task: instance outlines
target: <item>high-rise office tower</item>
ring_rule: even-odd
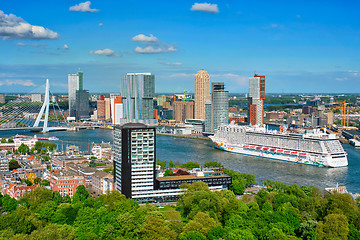
[[[114,157],[114,170],[115,188],[118,190],[128,198],[138,197],[141,195],[154,189],[154,185],[156,176],[155,172],[156,162],[156,131],[155,127],[147,127],[146,125],[139,123],[128,123],[121,126],[115,126],[114,135],[114,148],[115,152]]]
[[[221,125],[228,124],[229,120],[229,92],[225,90],[223,82],[214,82],[211,86],[211,101],[207,101],[206,104],[205,130],[205,132],[215,132],[217,128]]]
[[[254,77],[249,78],[249,86],[248,107],[248,122],[252,125],[262,125],[264,121],[264,110],[265,88],[265,76],[260,76],[256,74],[255,73]]]
[[[173,103],[174,119],[178,122],[185,122],[186,119],[193,119],[194,117],[194,102],[175,101]]]
[[[155,76],[150,73],[129,73],[122,77],[121,86],[121,94],[120,94],[123,99],[124,113],[124,117],[126,122],[134,122],[153,123],[153,104],[153,99],[155,95]]]
[[[69,117],[75,117],[76,103],[76,91],[82,91],[83,89],[83,73],[81,72],[77,72],[79,73],[72,74],[68,74],[68,93],[69,113]]]
[[[206,100],[210,100],[210,81],[209,74],[204,70],[199,70],[195,76],[195,113],[194,115],[195,119],[205,119],[205,104]]]
[[[90,118],[89,113],[89,96],[90,98],[89,91],[87,90],[79,90],[77,91],[76,92],[76,97],[75,114],[76,120],[83,120],[88,119]]]

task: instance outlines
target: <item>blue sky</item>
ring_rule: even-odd
[[[360,16],[358,12],[360,3],[356,1],[238,1],[234,0],[204,1],[173,0],[169,1],[106,0],[80,1],[69,0],[33,1],[21,0],[2,1],[0,8],[0,92],[30,92],[44,84],[45,78],[49,78],[53,92],[67,92],[67,74],[77,72],[79,68],[84,72],[84,87],[92,92],[119,92],[121,75],[131,72],[150,72],[156,75],[156,92],[166,92],[181,91],[185,89],[193,91],[194,86],[194,74],[201,69],[207,70],[212,81],[223,81],[230,93],[245,93],[248,88],[248,78],[255,72],[266,75],[266,92],[293,93],[329,92],[350,93],[358,93],[360,85]]]

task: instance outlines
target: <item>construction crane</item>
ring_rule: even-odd
[[[346,127],[347,129],[349,126],[349,103],[346,103],[346,101],[344,101],[341,106],[341,122],[342,126]]]

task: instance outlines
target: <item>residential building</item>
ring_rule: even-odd
[[[68,75],[68,93],[69,113],[69,117],[76,117],[75,113],[76,109],[76,92],[78,91],[82,91],[83,89],[83,73],[81,72],[77,72],[79,73],[69,74]]]
[[[112,124],[118,125],[121,123],[121,119],[123,119],[123,100],[121,96],[114,96],[114,95],[110,97],[111,107],[111,114]]]
[[[89,111],[89,91],[87,90],[80,90],[76,91],[76,99],[75,114],[76,120],[85,120],[90,118]]]
[[[9,160],[5,158],[0,156],[0,172],[8,172],[9,170]]]
[[[3,103],[5,103],[5,94],[0,94],[0,104]]]
[[[83,185],[85,186],[85,178],[78,173],[68,170],[55,170],[51,172],[50,179],[50,186],[53,191],[57,191],[59,192],[61,196],[69,195],[71,197],[76,193],[77,189],[78,186]]]
[[[61,156],[52,156],[51,159],[51,163],[56,166],[63,168],[64,168],[69,164],[73,164],[88,163],[90,162],[89,158],[82,156],[76,155],[78,156],[69,155],[71,156],[65,156],[59,155]]]
[[[182,123],[185,122],[185,119],[193,119],[194,117],[194,102],[175,101],[173,103],[174,119],[178,122]]]
[[[121,95],[123,99],[124,109],[124,122],[134,122],[150,123],[155,123],[158,121],[153,119],[153,99],[155,95],[155,76],[150,73],[129,73],[122,77],[121,86]]]
[[[249,78],[249,86],[248,107],[248,122],[252,125],[262,125],[264,122],[264,110],[265,88],[265,76],[260,76],[256,74],[255,73],[254,77]]]
[[[106,119],[105,116],[105,95],[100,95],[100,99],[98,100],[97,101],[97,119],[100,121],[104,121]]]
[[[44,95],[40,94],[32,94],[31,97],[31,102],[43,102],[44,100]]]
[[[7,190],[7,193],[10,197],[15,199],[18,200],[22,198],[25,192],[27,192],[31,191],[39,185],[28,186],[24,185],[20,185],[10,184]]]
[[[157,105],[159,106],[163,106],[163,103],[167,101],[167,96],[165,95],[160,95],[162,96],[157,96]]]
[[[92,178],[91,185],[96,194],[100,195],[102,194],[106,194],[107,191],[113,191],[114,189],[114,176],[109,173],[102,171],[96,171],[92,176]]]
[[[205,118],[205,102],[210,99],[210,81],[209,74],[204,70],[199,70],[195,76],[195,98],[194,96],[195,104],[195,113],[194,115],[195,119],[200,119],[204,120]]]
[[[111,146],[110,142],[106,143],[102,142],[101,144],[92,144],[91,149],[92,154],[98,159],[102,159],[106,157],[105,156],[104,153],[110,151],[111,151]]]
[[[229,123],[229,92],[225,91],[224,84],[223,82],[213,82],[211,86],[211,91],[212,89],[211,96],[211,102],[206,102],[206,111],[210,111],[210,113],[206,112],[205,124],[211,125],[209,126],[205,125],[205,129],[209,132],[215,132],[220,125],[224,125]]]
[[[114,162],[115,188],[118,190],[128,198],[132,198],[140,192],[145,191],[150,191],[154,189],[156,157],[155,145],[156,139],[156,127],[147,127],[146,125],[139,123],[128,123],[121,126],[115,126],[114,135],[114,147],[115,151]]]

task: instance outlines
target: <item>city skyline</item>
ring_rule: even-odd
[[[77,72],[79,68],[86,73],[87,87],[91,92],[114,92],[113,89],[120,89],[120,77],[129,72],[153,72],[157,77],[156,92],[171,92],[185,89],[193,90],[193,77],[200,68],[206,70],[213,81],[220,81],[225,83],[230,93],[242,93],[248,90],[247,79],[256,71],[268,77],[268,93],[352,93],[360,78],[358,66],[360,49],[358,44],[360,23],[356,10],[359,3],[297,2],[278,2],[257,1],[257,3],[224,1],[198,2],[192,1],[160,2],[73,1],[69,2],[57,1],[48,2],[39,0],[35,2],[19,1],[15,3],[10,1],[3,3],[0,10],[0,51],[4,57],[0,59],[0,92],[28,92],[32,89],[43,84],[45,78],[49,78],[55,92],[66,92],[68,73]],[[98,81],[105,83],[98,86]]]

